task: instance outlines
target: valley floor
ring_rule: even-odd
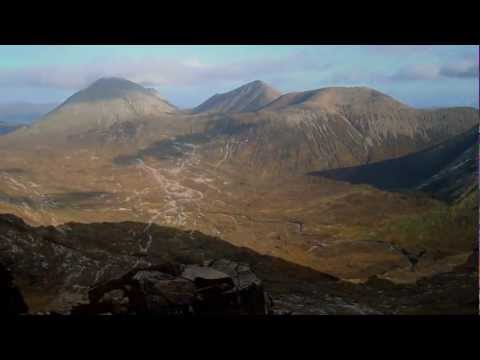
[[[460,215],[442,202],[420,194],[406,194],[382,191],[366,185],[353,185],[323,178],[296,176],[261,179],[249,174],[240,173],[232,168],[211,164],[197,153],[195,145],[191,144],[185,156],[161,160],[149,157],[136,160],[133,164],[118,166],[114,161],[125,149],[107,148],[97,152],[89,148],[62,152],[41,150],[34,155],[30,152],[3,152],[0,167],[0,212],[16,214],[32,225],[61,225],[71,221],[86,223],[102,222],[137,221],[146,223],[145,232],[154,224],[172,226],[186,230],[197,230],[213,236],[218,236],[236,246],[247,247],[261,254],[278,257],[355,283],[362,282],[375,275],[400,283],[411,283],[421,278],[452,269],[465,261],[474,247],[476,235],[475,205],[469,203],[461,208]],[[141,251],[147,251],[152,242],[147,241]]]

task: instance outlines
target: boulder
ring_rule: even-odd
[[[152,267],[133,270],[122,277],[102,284],[95,285],[89,292],[89,303],[80,305],[73,309],[72,314],[135,314],[168,315],[172,314],[191,315],[205,315],[238,314],[265,315],[271,313],[271,300],[265,292],[261,281],[253,274],[248,265],[235,263],[227,260],[220,260],[201,265],[190,265],[171,267]]]

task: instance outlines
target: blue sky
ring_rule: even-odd
[[[24,101],[39,103],[52,102],[61,102],[78,90],[85,87],[98,78],[106,76],[120,76],[158,90],[163,97],[182,108],[195,106],[214,94],[227,91],[253,80],[263,80],[282,92],[301,91],[330,86],[369,86],[386,93],[410,105],[418,107],[465,106],[478,106],[479,55],[478,46],[440,46],[414,45],[392,46],[387,45],[363,46],[200,46],[0,46],[0,103]]]

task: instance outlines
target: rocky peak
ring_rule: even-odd
[[[262,81],[257,80],[246,84],[226,93],[216,94],[194,109],[194,112],[246,112],[255,111],[275,100],[281,95],[279,92]]]

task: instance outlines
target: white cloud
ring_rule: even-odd
[[[393,74],[390,78],[393,80],[405,81],[414,80],[431,80],[436,79],[439,75],[440,70],[438,66],[434,64],[414,64],[416,65],[411,65],[403,68]]]
[[[442,65],[432,64],[415,64],[401,69],[389,77],[392,80],[408,81],[411,80],[415,81],[418,80],[434,80],[442,78],[479,78],[478,60],[469,58],[471,59],[458,60],[455,62],[447,63]]]
[[[479,67],[478,62],[470,60],[464,60],[466,61],[461,61],[457,63],[450,64],[444,65],[446,66],[441,67],[439,72],[442,76],[458,78],[479,78]]]

